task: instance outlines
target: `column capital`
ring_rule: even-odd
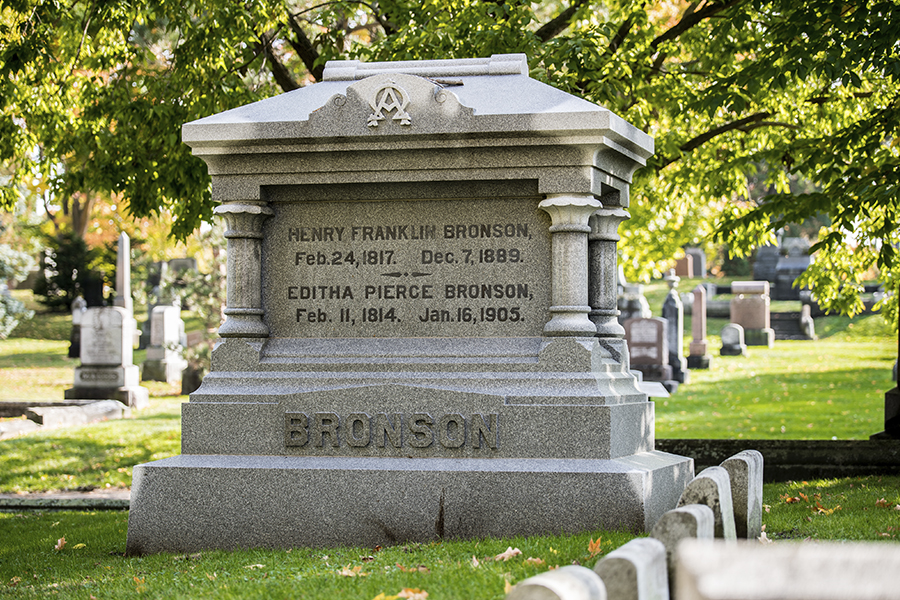
[[[549,229],[550,233],[567,232],[590,233],[589,219],[591,215],[603,205],[592,195],[558,194],[551,194],[544,200],[540,202],[538,206],[550,215],[552,224]]]
[[[624,221],[630,219],[630,214],[624,209],[617,207],[611,208],[602,208],[596,211],[592,214],[589,222],[591,229],[589,236],[590,241],[617,241],[621,238],[618,233],[618,226]]]
[[[260,202],[238,201],[217,206],[214,210],[214,214],[225,219],[228,229],[224,234],[224,238],[262,238],[262,229],[264,221],[274,214],[273,210],[265,204]]]

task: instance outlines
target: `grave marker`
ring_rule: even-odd
[[[182,372],[187,365],[181,354],[181,350],[186,344],[185,325],[180,315],[181,311],[178,306],[154,306],[150,316],[151,329],[150,344],[147,350],[147,357],[142,366],[142,378],[146,381],[165,381],[171,383],[181,382]]]
[[[708,353],[708,343],[706,339],[706,299],[707,291],[705,285],[697,285],[693,291],[692,322],[692,340],[689,346],[689,355],[687,359],[688,369],[708,369],[710,360]]]
[[[135,467],[127,544],[128,554],[208,548],[367,545],[617,527],[648,529],[677,498],[692,474],[692,460],[654,451],[652,406],[628,369],[623,332],[613,325],[616,227],[626,215],[629,175],[651,154],[652,140],[608,111],[530,79],[523,54],[479,59],[390,63],[330,62],[321,83],[185,125],[182,137],[209,165],[217,214],[228,223],[227,307],[211,371],[183,409],[182,455]]]
[[[149,403],[149,391],[139,385],[140,377],[139,368],[133,364],[133,349],[137,331],[131,308],[132,304],[130,285],[130,242],[127,234],[121,233],[118,244],[116,306],[90,307],[83,314],[80,333],[80,352],[81,366],[76,367],[74,387],[65,391],[65,399],[114,399],[134,408],[145,408]]]
[[[730,308],[731,322],[741,325],[744,329],[745,341],[748,346],[764,346],[773,347],[775,334],[770,324],[770,310],[769,283],[765,281],[737,281],[732,283],[732,292],[735,296],[731,302]]]
[[[668,361],[672,371],[672,378],[679,383],[687,383],[689,375],[684,354],[684,309],[677,288],[680,278],[671,270],[665,279],[669,287],[669,291],[664,301],[662,309],[662,316],[667,322]]]

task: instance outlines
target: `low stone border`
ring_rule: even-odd
[[[34,431],[92,423],[106,420],[126,418],[131,415],[131,408],[116,400],[66,400],[62,401],[0,401],[0,416],[8,419],[0,422],[0,440]]]
[[[28,494],[0,494],[0,510],[5,512],[25,510],[128,510],[130,503],[130,490],[124,489],[113,489],[111,490],[98,490],[87,492],[32,493]]]
[[[724,460],[746,448],[752,448],[761,452],[764,458],[764,478],[766,482],[854,476],[881,475],[900,475],[900,440],[761,440],[735,439],[720,440],[711,439],[656,439],[656,450],[693,458],[695,462],[695,472],[720,464]]]

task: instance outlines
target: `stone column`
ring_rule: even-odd
[[[119,235],[117,253],[116,286],[116,296],[114,300],[114,306],[125,308],[128,312],[133,312],[133,301],[131,293],[130,237],[124,232]]]
[[[689,346],[688,368],[693,369],[708,369],[710,360],[707,353],[708,345],[706,338],[706,288],[702,285],[698,285],[693,291],[694,300],[692,310],[692,340]]]
[[[552,304],[549,309],[552,317],[543,330],[544,336],[595,336],[598,330],[588,316],[591,310],[588,301],[588,235],[591,231],[589,217],[602,206],[592,195],[550,195],[538,205],[550,215],[552,223],[549,229],[552,235]]]
[[[227,307],[224,311],[226,320],[219,329],[218,334],[224,338],[234,337],[263,338],[268,337],[269,331],[262,318],[264,313],[261,300],[261,281],[262,269],[261,252],[263,222],[275,212],[263,203],[236,202],[218,206],[214,212],[225,219],[228,228],[224,235],[227,240]]]
[[[591,229],[588,239],[589,269],[589,303],[591,307],[590,318],[597,328],[597,338],[623,338],[626,332],[617,319],[619,312],[617,306],[617,242],[620,238],[617,232],[619,224],[630,217],[629,213],[621,208],[603,208],[594,213],[589,223]]]

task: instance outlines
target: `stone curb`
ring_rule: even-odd
[[[116,490],[112,491],[84,492],[37,493],[31,494],[0,494],[0,511],[43,510],[128,510],[130,503],[130,490]]]
[[[709,466],[714,466],[747,448],[758,450],[764,457],[764,482],[874,475],[900,475],[900,440],[796,440],[719,439],[656,439],[656,450],[693,458],[695,462],[695,471],[698,472]]]

